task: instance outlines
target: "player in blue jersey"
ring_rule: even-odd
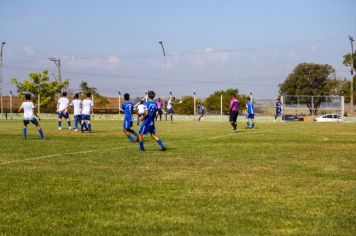
[[[204,115],[205,110],[204,106],[202,106],[199,102],[198,104],[198,108],[200,116],[198,120],[198,123]]]
[[[64,92],[62,93],[63,97],[58,100],[57,105],[58,120],[59,130],[61,130],[61,121],[63,116],[67,121],[70,130],[71,128],[72,130],[68,113],[67,108],[66,108],[69,103],[69,101],[67,97],[66,98],[67,94],[68,93]]]
[[[277,103],[275,104],[276,110],[276,115],[274,121],[275,123],[276,121],[276,120],[279,114],[280,114],[282,118],[282,122],[284,122],[283,107],[283,105],[280,101],[280,99],[277,99]]]
[[[91,93],[86,93],[87,98],[83,100],[81,110],[82,119],[81,124],[81,131],[83,134],[84,130],[83,131],[84,127],[85,127],[84,122],[86,119],[88,122],[88,130],[90,134],[91,132],[91,123],[90,118],[91,120],[91,113],[93,118],[94,116],[94,106],[93,101],[90,100]]]
[[[246,108],[247,112],[246,117],[246,121],[247,125],[246,129],[250,128],[250,126],[248,119],[251,119],[252,125],[252,127],[251,128],[254,129],[254,108],[252,102],[250,102],[250,97],[247,98]]]
[[[133,112],[134,112],[138,115],[137,111],[135,108],[133,103],[129,101],[130,97],[131,96],[127,93],[125,94],[124,95],[125,103],[123,103],[120,109],[121,111],[125,113],[125,118],[123,124],[124,133],[125,133],[127,137],[131,140],[132,143],[135,143],[135,141],[130,134],[130,133],[138,137],[138,134],[133,130],[131,128],[133,124]]]
[[[143,139],[142,135],[146,135],[150,133],[152,138],[156,140],[159,145],[161,146],[163,152],[164,151],[168,149],[163,145],[163,144],[161,140],[155,135],[155,128],[154,124],[155,118],[158,114],[158,108],[155,102],[153,102],[154,96],[155,98],[155,94],[152,90],[148,92],[149,101],[144,104],[145,111],[145,115],[139,119],[141,120],[139,121],[144,121],[142,125],[141,126],[139,133],[139,138],[140,150],[138,151],[145,151],[143,143]]]
[[[83,101],[79,100],[79,95],[77,92],[74,97],[74,99],[71,103],[67,105],[66,109],[69,109],[71,106],[74,110],[74,118],[75,126],[76,130],[74,131],[78,131],[78,122],[81,126],[82,117],[81,112],[82,102]]]
[[[21,112],[22,109],[24,109],[24,118],[23,123],[24,121],[24,127],[23,131],[24,137],[23,139],[26,139],[27,135],[26,137],[27,126],[29,123],[30,122],[37,126],[37,127],[42,139],[45,140],[43,133],[40,126],[35,118],[35,115],[40,121],[40,117],[36,114],[35,109],[34,103],[30,101],[30,94],[25,94],[26,101],[22,103],[22,104],[18,112]]]

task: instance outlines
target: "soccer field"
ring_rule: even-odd
[[[356,235],[356,128],[355,124],[307,123],[256,123],[256,130],[245,130],[246,123],[238,123],[239,133],[232,133],[232,126],[226,122],[178,122],[174,125],[167,122],[156,122],[157,135],[168,149],[165,153],[160,150],[160,146],[149,136],[143,137],[146,151],[140,154],[138,143],[130,143],[122,131],[122,121],[92,121],[92,134],[68,131],[66,122],[62,122],[62,130],[58,131],[57,120],[41,120],[40,124],[47,140],[41,140],[36,128],[33,124],[28,125],[27,140],[22,140],[22,120],[0,120],[0,234],[88,234],[111,235],[117,234],[156,235],[305,235]],[[139,127],[134,124],[133,130],[138,131]]]

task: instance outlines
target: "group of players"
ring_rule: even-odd
[[[154,102],[155,93],[152,91],[148,91],[148,100],[144,105],[142,100],[136,109],[134,104],[130,100],[130,95],[126,93],[124,96],[125,101],[119,109],[126,114],[123,124],[124,132],[132,143],[139,142],[140,146],[140,151],[145,151],[143,143],[143,139],[142,135],[148,135],[149,132],[152,138],[156,140],[161,147],[163,151],[167,150],[160,139],[155,134],[155,127],[154,123],[159,116],[161,122],[164,109],[163,103],[158,97],[158,101]],[[93,102],[90,98],[91,94],[86,92],[86,97],[83,101],[79,100],[79,93],[75,94],[74,100],[70,103],[67,97],[67,93],[63,92],[63,97],[59,99],[57,104],[58,122],[59,130],[61,130],[61,122],[62,118],[66,118],[70,130],[72,129],[68,113],[68,108],[73,108],[74,112],[75,131],[78,131],[78,124],[80,124],[82,134],[86,129],[91,134],[91,116],[94,117],[94,106]],[[37,127],[42,139],[45,139],[42,130],[35,117],[36,116],[40,121],[40,118],[35,111],[35,106],[30,100],[30,94],[25,95],[26,101],[20,106],[19,113],[23,108],[24,112],[24,127],[23,131],[24,135],[24,139],[26,139],[26,132],[27,126],[30,122],[37,126]],[[233,93],[230,103],[228,114],[230,115],[229,120],[234,129],[232,132],[237,132],[237,122],[239,101],[237,100],[235,95]],[[254,129],[254,107],[248,96],[246,106],[246,121],[247,125],[246,129]],[[174,103],[175,99],[173,96],[167,103],[168,114],[170,114],[170,120],[173,124],[173,106],[183,103],[182,102]],[[283,109],[283,105],[278,98],[277,100],[276,106],[276,115],[274,121],[274,123],[280,114],[284,123]],[[134,112],[138,115],[137,122],[137,126],[141,120],[143,122],[138,133],[135,132],[132,128],[134,119],[133,116]],[[199,116],[198,123],[201,119],[204,116],[205,110],[204,106],[198,103]],[[137,137],[136,141],[132,138],[131,134]],[[86,120],[88,123],[88,128],[86,128]],[[250,127],[249,118],[252,124]]]

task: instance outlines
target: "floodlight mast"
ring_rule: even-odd
[[[0,79],[1,91],[0,89],[1,95],[1,113],[2,119],[4,118],[3,113],[3,71],[2,73],[3,69],[3,63],[2,65],[3,58],[3,54],[2,52],[4,44],[6,44],[6,42],[2,42],[0,56]]]
[[[164,85],[163,100],[163,104],[164,108],[166,106],[165,101],[165,96],[166,80],[166,60],[165,55],[166,57],[164,48],[163,43],[164,42],[159,42],[159,44],[161,44],[164,56]]]
[[[348,36],[351,43],[351,54],[350,52],[351,58],[350,57],[351,63],[351,85],[350,92],[351,96],[350,100],[351,100],[350,104],[351,108],[351,112],[350,113],[351,117],[353,117],[353,97],[354,99],[353,92],[353,72],[354,68],[353,63],[353,41],[354,41],[353,37],[349,36]]]
[[[252,97],[252,92],[250,90],[250,94],[251,104],[253,102]]]

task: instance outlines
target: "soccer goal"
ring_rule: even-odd
[[[308,96],[296,95],[294,96],[288,95],[280,97],[283,105],[283,111],[286,121],[294,121],[317,122],[343,122],[344,116],[344,96]]]

